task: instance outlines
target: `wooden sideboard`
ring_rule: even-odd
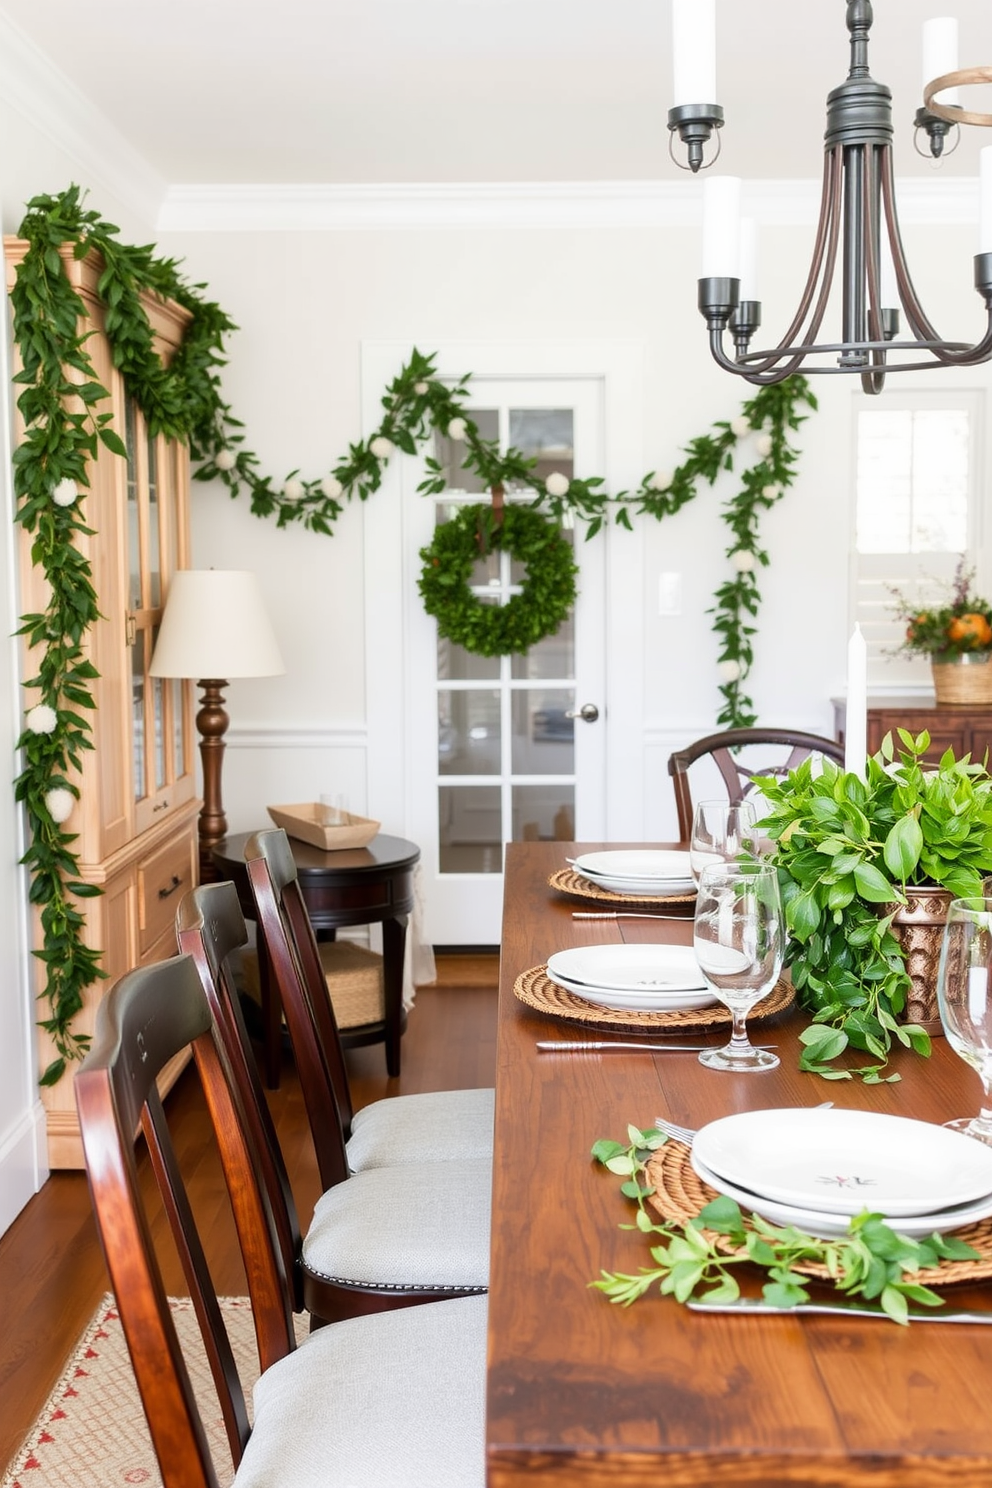
[[[992,705],[939,705],[924,695],[869,698],[867,714],[867,748],[869,753],[877,752],[886,733],[903,728],[915,735],[927,730],[932,740],[926,758],[935,764],[949,747],[959,759],[966,753],[979,762],[984,760],[987,750],[992,760]],[[846,699],[834,698],[834,736],[843,743],[846,723]]]

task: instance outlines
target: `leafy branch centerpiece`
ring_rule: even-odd
[[[883,1074],[894,1041],[923,1055],[930,1053],[929,1035],[919,1024],[902,1021],[911,984],[904,951],[893,924],[915,889],[944,890],[947,899],[981,894],[983,880],[992,870],[992,778],[983,766],[946,752],[935,769],[924,764],[930,736],[899,731],[899,758],[890,734],[867,764],[865,781],[824,759],[817,774],[810,758],[783,780],[764,779],[761,790],[770,810],[760,830],[773,841],[788,934],[786,958],[801,1005],[814,1015],[802,1036],[801,1068],[835,1080],[858,1075],[870,1083],[899,1076]],[[851,1069],[834,1063],[850,1049],[869,1055],[869,1061]]]

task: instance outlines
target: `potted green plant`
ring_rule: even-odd
[[[974,571],[966,569],[963,557],[958,563],[951,592],[946,603],[922,609],[894,590],[898,615],[905,625],[905,638],[898,650],[909,654],[924,655],[930,659],[937,702],[946,704],[992,703],[992,604],[973,593]]]
[[[760,784],[769,808],[760,828],[773,841],[788,934],[786,957],[800,1004],[812,1014],[812,1024],[803,1032],[801,1068],[835,1079],[857,1075],[874,1084],[882,1075],[894,1040],[925,1055],[931,1050],[927,1028],[904,1018],[913,983],[898,920],[919,920],[910,903],[914,897],[931,900],[981,894],[984,878],[992,872],[992,778],[983,766],[946,752],[935,769],[923,761],[930,737],[900,731],[898,759],[891,735],[887,735],[878,754],[867,760],[865,781],[828,760],[806,760],[784,780],[766,779]],[[871,1057],[854,1069],[834,1063],[852,1049]],[[925,971],[935,989],[935,955]],[[939,945],[940,925],[929,941]]]

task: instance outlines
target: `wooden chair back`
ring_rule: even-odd
[[[703,756],[713,756],[732,803],[740,802],[747,794],[754,779],[763,776],[784,776],[812,753],[820,753],[843,765],[845,748],[835,740],[798,730],[766,728],[739,728],[711,734],[673,753],[669,758],[668,769],[674,784],[680,841],[688,842],[692,829],[693,805],[688,774],[690,766]],[[785,760],[749,769],[734,754],[752,744],[782,746],[788,751]]]
[[[226,1054],[229,1067],[251,1137],[258,1155],[260,1179],[269,1200],[287,1274],[293,1278],[295,1311],[303,1308],[302,1286],[298,1262],[302,1246],[298,1214],[283,1157],[244,1020],[233,965],[234,956],[247,945],[249,936],[235,886],[229,880],[200,886],[185,895],[177,911],[176,928],[180,950],[192,958]]]
[[[99,1235],[165,1488],[218,1488],[218,1481],[171,1314],[135,1150],[136,1133],[144,1133],[156,1183],[175,1240],[213,1374],[235,1465],[239,1464],[250,1430],[244,1395],[155,1080],[169,1061],[191,1043],[221,1155],[245,1266],[263,1370],[295,1348],[289,1281],[256,1172],[256,1157],[221,1047],[214,1035],[211,1012],[191,957],[182,956],[131,972],[119,980],[99,1008],[93,1046],[75,1078],[75,1091],[88,1176]]]
[[[325,1190],[349,1177],[345,1146],[350,1130],[353,1112],[344,1055],[311,922],[298,881],[296,867],[286,834],[281,828],[254,833],[245,845],[245,859],[256,907],[257,924],[268,958],[269,972],[281,999],[308,1113],[322,1185]]]

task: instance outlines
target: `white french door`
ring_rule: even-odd
[[[475,655],[437,635],[436,623],[424,614],[416,587],[420,548],[430,541],[434,528],[462,506],[491,499],[460,466],[463,449],[442,438],[434,450],[448,474],[448,489],[436,499],[417,494],[422,462],[409,460],[404,471],[404,511],[410,535],[407,618],[409,695],[426,704],[412,709],[409,722],[410,768],[415,783],[408,813],[412,835],[421,846],[425,883],[427,934],[434,944],[486,944],[498,941],[504,844],[527,837],[564,840],[602,836],[605,822],[604,543],[601,536],[585,543],[581,524],[566,533],[579,568],[579,597],[572,614],[558,630],[522,655],[488,658]],[[594,378],[524,378],[473,376],[470,411],[483,436],[536,458],[538,483],[555,469],[565,475],[594,473],[603,467],[602,381]],[[506,554],[494,553],[473,575],[473,590],[488,603],[506,603],[518,590],[524,571]],[[509,500],[532,501],[534,489],[509,493]]]
[[[422,452],[435,455],[446,471],[447,488],[436,498],[417,492],[424,470],[422,457],[391,460],[382,487],[365,506],[365,552],[369,813],[420,845],[426,936],[434,945],[490,945],[499,941],[505,844],[522,838],[639,840],[643,798],[640,684],[643,588],[637,536],[608,528],[587,543],[581,522],[569,534],[579,571],[579,596],[569,621],[523,656],[482,658],[438,637],[436,623],[423,609],[417,585],[423,549],[439,523],[463,504],[487,502],[491,497],[460,470],[460,452],[438,438]],[[612,490],[634,479],[640,464],[639,367],[633,351],[623,344],[589,349],[451,345],[437,351],[437,374],[455,379],[471,371],[469,410],[484,436],[536,457],[535,486],[554,470],[579,476],[605,475]],[[402,349],[374,342],[363,348],[363,400],[367,432],[378,423],[382,387],[403,363]],[[520,584],[524,571],[506,554],[493,554],[472,576],[472,587],[489,602],[505,603]],[[618,447],[629,444],[629,465],[616,456],[610,470],[606,428]],[[607,644],[611,624],[620,646],[607,675]],[[533,500],[533,491],[507,492],[508,500]]]

